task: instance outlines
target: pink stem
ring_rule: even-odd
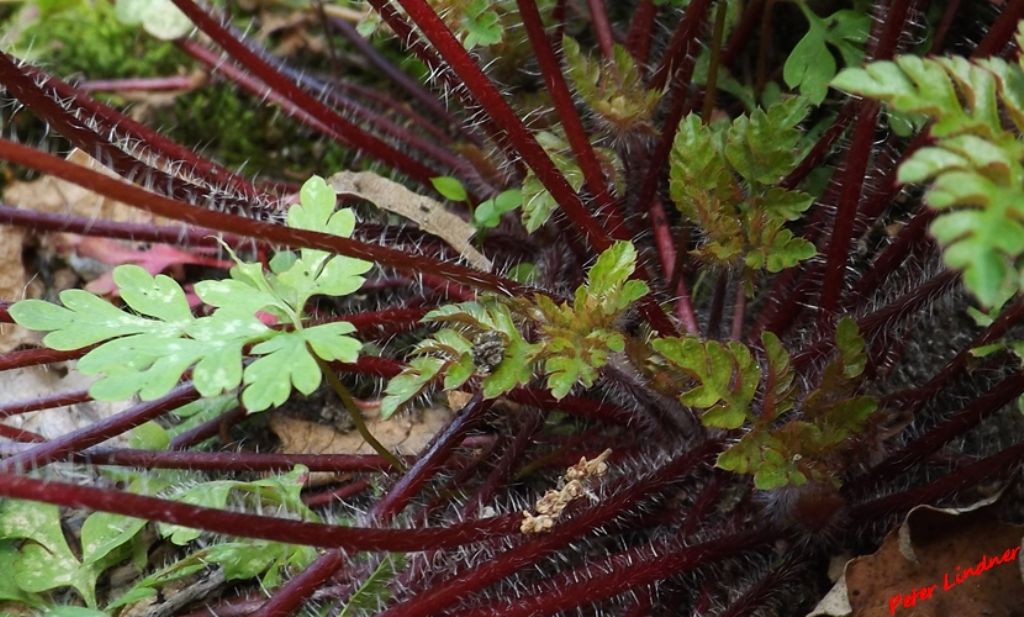
[[[139,495],[121,491],[102,489],[71,483],[48,481],[0,472],[0,496],[44,502],[64,507],[89,509],[189,527],[226,535],[354,551],[384,551],[411,552],[459,546],[513,533],[518,527],[520,517],[513,515],[476,520],[441,528],[393,529],[350,527],[307,522],[194,506],[173,500]]]

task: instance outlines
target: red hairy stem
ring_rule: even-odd
[[[579,196],[571,187],[533,135],[492,82],[432,8],[423,0],[397,0],[409,16],[462,81],[464,85],[486,112],[508,136],[510,142],[594,250],[602,251],[611,245],[612,239],[590,214]],[[176,0],[176,2],[187,2],[190,0]]]
[[[362,336],[383,337],[401,331],[417,327],[425,314],[430,310],[426,307],[419,307],[415,308],[398,308],[344,315],[338,317],[335,321],[346,321],[352,324]]]
[[[416,461],[380,501],[375,504],[369,515],[369,519],[382,523],[389,522],[402,511],[434,473],[447,459],[473,426],[490,408],[494,401],[484,401],[479,391],[456,416],[443,429],[433,436]],[[289,584],[276,592],[266,606],[301,601],[300,591],[308,594],[333,575],[342,564],[338,551],[329,551],[317,559],[303,574],[313,571],[317,572],[315,585],[312,576],[303,578],[293,589]]]
[[[693,0],[688,6],[670,45],[663,63],[668,62],[669,54],[674,54],[672,45],[678,37],[679,59],[670,61],[678,66],[673,65],[669,91],[664,98],[667,104],[667,110],[662,126],[661,135],[648,159],[646,174],[641,182],[636,203],[642,209],[653,200],[657,192],[658,184],[666,170],[669,157],[679,124],[685,114],[692,110],[694,103],[688,96],[690,91],[690,82],[696,58],[690,53],[697,43],[697,37],[707,16],[710,0]],[[657,73],[652,83],[656,89],[661,89],[665,84],[659,85]],[[679,246],[678,251],[683,252],[685,247]],[[669,76],[666,68],[665,79]]]
[[[872,468],[865,474],[848,483],[843,490],[848,494],[857,494],[870,488],[881,479],[895,477],[940,448],[951,440],[965,433],[991,414],[997,411],[1024,392],[1024,373],[1018,372],[1009,377],[956,413]]]
[[[663,541],[651,546],[642,546],[624,551],[612,567],[596,573],[583,566],[582,572],[565,575],[565,584],[531,589],[520,600],[500,601],[488,606],[458,613],[456,617],[483,617],[499,614],[503,617],[539,617],[558,614],[580,606],[588,606],[635,588],[646,586],[751,549],[777,539],[781,533],[768,527],[722,536],[700,544],[686,546],[674,541]]]
[[[375,129],[438,164],[429,170],[433,176],[443,175],[441,170],[448,168],[459,169],[466,173],[466,169],[471,168],[468,162],[439,146],[400,126],[386,117],[371,110],[351,99],[342,96],[335,90],[317,82],[312,82],[308,74],[294,77],[299,84],[321,92],[324,99],[349,113],[359,125]],[[324,123],[284,96],[271,89],[263,82],[230,63],[226,63],[211,50],[193,41],[182,40],[177,43],[179,47],[207,66],[212,71],[216,71],[257,98],[266,98],[279,106],[290,116],[309,127],[327,135],[336,141],[348,144],[348,139],[332,127]]]
[[[407,272],[427,271],[473,287],[493,290],[508,294],[527,294],[530,290],[514,282],[485,272],[420,256],[412,256],[400,251],[319,232],[289,228],[204,209],[165,197],[65,161],[59,158],[10,141],[0,139],[0,159],[31,168],[72,182],[100,194],[166,217],[283,245],[295,248],[314,248],[372,261]]]
[[[671,227],[662,201],[655,196],[648,204],[648,217],[651,228],[651,233],[659,258],[663,281],[670,283],[674,278],[676,262],[678,257],[672,235]]]
[[[243,407],[239,406],[177,435],[169,442],[168,450],[185,450],[210,438],[218,435],[227,433],[229,428],[247,417],[247,412]]]
[[[436,142],[445,144],[451,142],[452,138],[440,128],[434,124],[432,120],[412,108],[408,102],[395,99],[393,94],[376,90],[371,87],[355,83],[344,82],[334,79],[330,81],[331,87],[351,96],[360,97],[377,105],[394,114],[406,118],[417,130],[421,129],[427,132]]]
[[[12,401],[0,405],[0,418],[27,413],[35,411],[68,406],[93,400],[86,390],[77,390],[75,391],[58,393],[29,400]]]
[[[679,537],[684,539],[693,535],[704,520],[704,516],[717,501],[722,489],[723,477],[721,470],[716,470],[711,478],[701,490],[690,509],[686,512],[684,520],[679,532]]]
[[[623,512],[643,499],[666,490],[675,480],[685,475],[717,453],[720,443],[706,443],[683,455],[676,458],[617,493],[606,497],[596,505],[557,525],[548,533],[534,537],[478,566],[445,581],[439,582],[423,592],[385,611],[381,617],[428,617],[436,615],[461,599],[507,577],[517,571],[532,565],[545,556],[622,516]]]
[[[235,452],[203,452],[125,449],[121,448],[91,448],[86,450],[69,452],[63,459],[93,465],[107,465],[163,469],[183,469],[226,472],[249,471],[256,472],[290,470],[297,465],[303,465],[313,472],[337,472],[390,471],[392,467],[385,458],[375,455],[345,454],[300,454]],[[25,447],[7,448],[0,444],[0,453],[10,453],[19,454],[25,451]]]
[[[90,80],[79,82],[76,86],[80,92],[139,92],[192,91],[201,85],[203,78],[189,75],[175,75],[160,77],[139,77],[116,79],[104,79]]]
[[[476,184],[486,186],[488,195],[494,193],[494,189],[480,175],[470,161],[447,147],[451,143],[451,139],[441,133],[442,137],[440,144],[420,136],[420,130],[404,127],[387,116],[372,109],[357,100],[342,95],[343,88],[337,88],[330,82],[325,83],[305,72],[297,71],[279,63],[276,67],[307,90],[319,92],[326,102],[348,111],[356,120],[376,128],[399,143],[417,150],[424,155],[432,157],[441,165],[458,171],[470,181]],[[378,93],[376,98],[388,101],[388,107],[396,107],[396,101]],[[469,191],[474,201],[479,201],[480,197],[472,195],[475,191],[469,186]],[[362,90],[373,92],[369,87]],[[435,126],[434,131],[440,132]]]
[[[722,51],[721,63],[723,67],[729,67],[732,62],[748,44],[757,38],[752,34],[758,25],[763,14],[763,6],[766,0],[752,0],[744,9],[737,24],[732,31],[727,44]]]
[[[519,387],[506,394],[504,398],[516,403],[534,406],[547,411],[562,411],[573,416],[598,421],[603,423],[624,426],[629,426],[636,422],[635,414],[623,408],[604,402],[576,396],[568,396],[559,400],[554,398],[547,390],[537,388]]]
[[[414,99],[419,106],[436,117],[444,120],[450,129],[461,130],[460,122],[438,101],[436,97],[409,76],[404,73],[393,64],[361,35],[357,32],[356,28],[346,21],[339,18],[329,18],[329,25],[342,35],[368,61],[370,65]]]
[[[62,232],[94,237],[102,237],[126,240],[136,242],[148,242],[166,244],[174,246],[220,248],[220,244],[210,234],[208,230],[185,225],[176,227],[98,220],[61,213],[46,213],[29,209],[30,203],[21,208],[0,204],[0,224],[9,224],[38,231]],[[246,243],[253,244],[253,240],[225,233],[221,238],[229,246],[237,248]]]
[[[172,500],[139,495],[122,491],[102,489],[71,483],[47,481],[8,473],[0,473],[0,496],[44,502],[64,507],[79,508],[113,513],[239,537],[259,539],[352,551],[382,551],[411,552],[460,546],[514,533],[520,522],[520,517],[512,515],[477,520],[442,528],[390,529],[370,527],[350,527],[307,522],[195,506]]]
[[[475,109],[474,99],[467,93],[458,79],[448,68],[446,61],[422,39],[405,15],[398,12],[392,5],[391,0],[367,0],[371,6],[407,49],[419,58],[428,68],[432,76],[442,82],[442,92],[445,97],[453,92],[467,110]],[[522,175],[521,164],[511,150],[506,134],[489,116],[483,115],[475,120],[517,170],[518,174]]]
[[[0,53],[0,81],[13,97],[30,109],[35,115],[54,128],[75,146],[113,170],[122,177],[133,179],[140,177],[163,194],[191,203],[218,202],[242,208],[247,205],[245,201],[225,195],[216,195],[213,190],[187,182],[175,176],[170,175],[125,152],[104,135],[98,133],[45,93],[9,54]]]
[[[19,442],[38,443],[46,443],[47,439],[37,433],[23,429],[13,427],[0,423],[0,436],[9,439]]]
[[[928,53],[932,55],[940,54],[946,41],[946,37],[961,6],[961,0],[950,0],[947,5],[939,22],[936,26],[932,38],[932,43]]]
[[[287,581],[282,587],[273,594],[272,598],[252,614],[253,617],[289,617],[297,611],[306,599],[311,594],[345,562],[346,555],[338,550],[330,550],[319,556],[312,565],[296,576]]]
[[[615,44],[611,26],[603,0],[586,0],[591,17],[591,22],[593,26],[601,53],[606,59],[611,60],[614,55],[613,48]],[[536,45],[534,47],[536,51]]]
[[[996,19],[988,29],[985,37],[972,54],[972,58],[983,58],[999,54],[1012,38],[1019,22],[1024,16],[1024,0],[1011,0],[999,9]]]
[[[384,522],[390,521],[402,511],[405,507],[419,492],[422,487],[450,455],[476,423],[490,410],[494,401],[485,401],[478,391],[466,405],[443,429],[433,436],[416,461],[380,501],[376,503],[370,513],[370,519]]]
[[[398,0],[424,35],[442,55],[485,111],[508,136],[509,141],[530,167],[569,219],[583,235],[590,247],[596,251],[603,251],[611,245],[612,239],[584,205],[580,196],[575,192],[530,131],[503,97],[497,88],[425,0]],[[674,333],[675,329],[665,313],[649,293],[637,303],[652,325],[663,337]],[[645,269],[641,269],[633,275],[644,279]]]
[[[864,274],[855,283],[845,299],[844,306],[850,306],[857,300],[880,286],[892,272],[912,254],[913,247],[923,242],[930,243],[934,242],[926,235],[928,225],[934,220],[937,214],[934,210],[924,208],[905,225],[901,228],[893,242],[886,246]]]
[[[850,514],[853,519],[865,523],[875,521],[887,514],[897,512],[904,512],[919,504],[937,502],[967,488],[992,479],[1008,475],[1024,461],[1024,442],[1006,449],[994,455],[963,467],[928,484],[859,504],[852,508]]]
[[[586,187],[594,195],[605,226],[612,237],[625,240],[631,235],[614,200],[590,139],[575,106],[572,94],[568,87],[561,67],[545,31],[535,0],[516,0],[519,11],[546,86],[577,161],[584,176]],[[601,0],[593,0],[600,4]]]
[[[718,339],[720,327],[724,310],[726,292],[728,284],[729,274],[728,270],[722,270],[719,275],[716,281],[708,313],[707,329],[705,334],[707,338],[714,339]]]
[[[836,116],[832,123],[819,137],[797,166],[780,182],[779,186],[788,189],[795,189],[807,176],[810,172],[818,168],[832,151],[833,147],[838,139],[843,133],[852,118],[861,105],[861,101],[851,100],[844,105]]]
[[[999,316],[974,339],[965,347],[925,384],[904,392],[894,393],[890,398],[895,401],[908,401],[913,403],[911,408],[916,414],[926,402],[946,384],[951,382],[955,379],[967,368],[970,360],[974,357],[971,350],[992,343],[1003,337],[1010,328],[1018,324],[1024,317],[1024,299],[1019,299],[1001,311]]]
[[[840,295],[843,290],[846,269],[856,216],[869,160],[871,156],[879,105],[868,101],[861,106],[855,127],[851,146],[842,171],[838,172],[843,175],[831,239],[828,244],[818,310],[823,323],[831,321],[838,310]]]
[[[193,151],[123,114],[114,108],[96,101],[60,79],[46,74],[36,68],[25,66],[28,75],[37,81],[46,79],[46,85],[54,90],[62,99],[70,99],[104,126],[107,130],[114,129],[139,142],[168,161],[180,161],[192,172],[202,177],[213,186],[229,187],[246,197],[256,199],[265,194],[243,177],[214,162],[196,155]]]
[[[685,64],[692,64],[692,60],[687,59],[699,33],[700,26],[707,17],[707,12],[710,5],[710,0],[696,0],[688,5],[682,18],[674,31],[668,46],[663,53],[660,63],[650,80],[650,85],[653,89],[660,90],[667,85],[671,75],[673,82],[678,82],[683,74],[688,74],[691,70],[683,68]]]
[[[121,412],[98,421],[40,445],[18,453],[0,462],[0,473],[11,473],[21,469],[33,469],[65,458],[70,455],[112,438],[146,422],[159,417],[200,397],[190,383],[177,387],[166,395],[156,400],[137,404]]]
[[[190,0],[173,0],[176,6],[191,19],[196,26],[226,51],[228,55],[260,79],[271,89],[299,106],[307,113],[341,136],[347,144],[427,185],[435,173],[422,164],[378,138],[367,133],[326,106],[287,77],[234,36],[211,15]]]
[[[312,508],[326,506],[338,501],[342,501],[372,488],[373,482],[369,479],[360,479],[341,486],[315,493],[303,495],[303,503]]]
[[[801,561],[800,556],[789,553],[778,566],[771,568],[768,573],[758,578],[757,582],[740,596],[730,602],[727,609],[720,613],[717,617],[745,617],[762,612],[769,614],[765,609],[773,606],[771,602],[778,594],[780,589],[788,590],[798,586],[807,585],[808,577],[807,567]]]
[[[909,317],[949,291],[958,281],[958,273],[951,271],[943,271],[885,306],[857,320],[858,329],[863,336],[869,339],[876,333]],[[830,322],[829,332],[808,345],[793,357],[793,366],[801,369],[822,358],[835,347],[835,341],[832,335],[833,330]]]
[[[48,349],[33,349],[9,352],[4,354],[0,354],[0,371],[8,370],[78,359],[87,353],[92,347],[83,349],[68,351],[60,351]]]
[[[526,452],[533,444],[534,437],[543,426],[546,415],[541,413],[528,410],[524,412],[525,417],[514,438],[507,447],[494,467],[462,509],[462,516],[467,519],[477,515],[477,510],[489,502],[501,487],[505,486],[512,474],[517,463],[522,459]]]
[[[648,62],[650,49],[653,38],[653,30],[656,17],[660,7],[656,6],[653,0],[641,0],[631,19],[626,39],[626,45],[639,66],[644,67]]]

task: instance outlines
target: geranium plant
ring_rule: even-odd
[[[837,554],[877,545],[902,514],[923,503],[951,504],[1011,483],[1024,457],[1024,425],[1014,405],[1024,387],[1018,351],[1024,236],[1020,221],[1022,98],[1018,1],[997,11],[954,3],[932,9],[913,2],[855,3],[820,16],[812,3],[382,0],[312,8],[301,21],[334,51],[304,69],[267,51],[268,40],[239,35],[250,16],[172,0],[194,29],[153,30],[211,76],[286,114],[297,148],[332,149],[331,163],[310,154],[300,187],[271,167],[251,176],[221,165],[87,94],[90,87],[0,53],[0,80],[9,99],[116,175],[101,174],[13,138],[0,139],[0,158],[183,224],[149,228],[0,206],[0,219],[27,229],[220,247],[235,265],[229,272],[188,270],[184,281],[125,264],[114,270],[115,298],[66,289],[56,302],[4,298],[2,318],[45,333],[43,347],[0,355],[0,369],[69,360],[98,379],[88,391],[0,404],[0,418],[94,399],[136,399],[123,412],[53,439],[0,424],[0,563],[17,574],[0,582],[0,601],[66,615],[122,615],[142,601],[167,614],[350,615],[805,614],[825,590],[812,573]],[[266,409],[308,405],[325,380],[376,454],[310,454],[250,449]],[[413,417],[443,391],[454,404],[453,416],[421,452],[393,452],[378,443],[363,416]],[[128,589],[115,589],[110,571],[129,563],[138,572]],[[339,70],[339,44],[359,52],[363,69]],[[42,555],[57,556],[70,574],[49,577]],[[340,474],[325,488],[309,480],[321,470]],[[184,581],[207,592],[196,598],[173,586]],[[103,443],[130,434],[127,447]],[[344,176],[340,190],[321,179]]]

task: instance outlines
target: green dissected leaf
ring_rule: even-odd
[[[461,202],[466,201],[468,197],[466,190],[460,181],[456,178],[449,176],[431,177],[431,183],[437,192],[446,198],[452,201]]]
[[[488,46],[501,42],[503,37],[503,29],[500,23],[500,17],[495,11],[491,9],[492,3],[487,0],[471,0],[465,11],[460,23],[465,32],[463,43],[466,49],[472,49],[477,46]]]
[[[77,349],[120,336],[145,333],[167,338],[179,335],[188,324],[182,322],[168,323],[129,314],[106,301],[86,291],[72,289],[61,292],[60,297],[63,307],[39,300],[26,300],[18,302],[10,307],[10,313],[15,322],[29,329],[51,331],[43,338],[43,343],[52,349],[65,350]],[[120,268],[133,268],[138,266],[119,266],[115,272]]]
[[[351,595],[346,605],[337,617],[349,617],[366,612],[378,612],[387,602],[391,596],[389,584],[403,566],[405,561],[404,556],[400,554],[386,554],[374,570]]]
[[[696,386],[680,395],[680,400],[683,404],[705,410],[701,421],[708,426],[731,429],[741,427],[751,412],[751,406],[760,378],[760,370],[747,347],[735,341],[723,343],[716,341],[702,341],[695,337],[656,339],[652,343],[653,348],[673,364],[684,371],[697,382]]]
[[[381,419],[387,419],[402,405],[416,396],[434,380],[444,366],[446,361],[438,358],[422,356],[412,359],[401,373],[390,380],[385,390],[385,396],[381,399],[380,414]]]
[[[90,607],[96,607],[95,584],[101,570],[79,562],[65,540],[61,526],[59,509],[53,505],[13,499],[0,500],[0,540],[24,539],[29,541],[21,546],[13,568],[6,575],[12,576],[19,589],[30,594],[43,592],[62,587],[73,587]]]
[[[21,555],[18,549],[18,541],[0,540],[0,571],[9,575],[0,576],[0,602],[11,601],[30,606],[39,606],[44,602],[41,597],[29,593],[19,587],[16,580],[8,574],[13,572]]]
[[[636,250],[629,241],[617,241],[601,254],[588,273],[587,284],[588,295],[601,298],[619,289],[632,274],[635,268],[636,260]]]
[[[273,406],[279,406],[289,398],[293,387],[300,392],[307,395],[312,393],[320,385],[322,377],[319,367],[309,348],[311,344],[304,331],[280,333],[276,336],[253,347],[252,354],[262,356],[251,363],[244,371],[243,381],[246,386],[242,393],[242,401],[249,412],[261,411]]]
[[[615,136],[650,130],[654,112],[663,93],[648,88],[635,60],[626,48],[620,45],[614,45],[611,59],[598,60],[585,55],[576,41],[569,37],[564,37],[562,47],[568,75],[577,93],[597,116],[602,127]]]
[[[276,506],[307,521],[318,521],[316,514],[303,504],[299,494],[303,485],[303,478],[309,471],[303,466],[296,466],[293,470],[285,474],[248,482],[229,480],[210,481],[178,491],[171,496],[176,501],[209,508],[225,509],[231,495],[247,496],[256,502],[260,508],[265,509],[272,506]],[[159,523],[157,527],[161,536],[169,538],[175,544],[184,545],[198,538],[202,533],[198,530],[174,524]]]
[[[1024,127],[1024,68],[997,58],[973,61],[962,58],[922,58],[904,55],[891,62],[874,62],[861,69],[849,69],[839,74],[832,84],[838,88],[885,101],[898,112],[920,114],[932,120],[930,131],[935,140],[934,146],[917,150],[899,169],[900,182],[931,182],[924,199],[930,206],[944,212],[932,223],[931,232],[943,247],[946,264],[962,271],[965,284],[985,306],[996,307],[1021,288],[1024,270],[1018,262],[1024,251],[1024,146],[1019,138]],[[1013,131],[1004,126],[1003,117],[1012,121]]]
[[[81,532],[82,552],[82,559],[85,564],[91,564],[96,563],[107,557],[112,551],[132,541],[147,524],[147,520],[128,517],[120,515],[102,512],[94,512],[88,516],[83,524]]]
[[[806,482],[807,478],[799,470],[793,457],[785,454],[783,444],[766,429],[755,429],[744,436],[741,440],[719,455],[716,466],[729,471],[753,475],[755,487],[761,490],[769,490],[788,485],[798,486]]]
[[[167,430],[159,424],[153,421],[149,421],[132,429],[129,435],[129,445],[133,448],[149,450],[162,450],[167,448],[170,442],[171,438]]]
[[[808,21],[808,31],[792,50],[783,67],[783,78],[787,86],[799,89],[801,95],[817,106],[826,98],[829,83],[836,74],[837,66],[831,48],[837,49],[846,66],[858,64],[864,58],[863,46],[870,31],[870,17],[862,12],[843,9],[825,18],[818,16],[802,1],[799,5]]]
[[[528,343],[517,331],[506,346],[503,360],[498,365],[489,376],[484,379],[482,385],[484,398],[495,398],[519,386],[526,386],[533,377],[533,361],[539,350],[538,345]]]
[[[804,99],[788,98],[770,106],[766,111],[756,110],[748,116],[740,116],[729,125],[718,124],[704,125],[696,114],[690,114],[680,123],[670,158],[670,194],[680,212],[698,226],[705,241],[695,252],[704,259],[730,264],[738,260],[751,270],[781,271],[813,256],[816,252],[813,244],[796,236],[785,226],[787,222],[797,220],[813,201],[813,196],[800,191],[775,187],[799,162],[805,137],[797,127],[807,114],[808,108]]]
[[[280,584],[282,571],[290,566],[297,569],[307,566],[316,558],[316,550],[312,547],[265,541],[251,541],[224,542],[215,544],[209,547],[205,557],[207,561],[221,565],[224,571],[226,580],[244,580],[254,578],[266,573],[263,583],[268,588],[274,588]]]
[[[723,151],[732,168],[748,182],[764,186],[771,186],[778,182],[798,164],[802,157],[802,150],[799,146],[804,134],[797,128],[809,111],[808,103],[802,98],[788,98],[766,110],[756,110],[748,116],[740,116],[733,121],[726,134]]]
[[[554,211],[558,209],[557,203],[540,180],[532,171],[528,171],[522,186],[522,221],[528,232],[533,233],[549,220]],[[579,191],[584,184],[584,177],[574,158],[568,154],[571,150],[566,140],[551,132],[541,132],[536,134],[537,140],[545,150],[565,179],[575,191]]]
[[[790,355],[776,335],[768,331],[764,331],[761,338],[765,353],[765,389],[762,402],[762,410],[759,421],[764,423],[771,422],[790,411],[794,407],[796,394],[795,375],[791,363]]]

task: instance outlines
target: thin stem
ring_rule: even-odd
[[[195,223],[211,229],[230,232],[295,248],[315,248],[371,261],[412,272],[425,271],[477,288],[488,288],[510,294],[528,294],[531,290],[512,281],[482,271],[421,256],[412,256],[404,252],[326,233],[290,228],[188,205],[74,164],[59,158],[7,140],[0,139],[0,159],[26,166],[71,182],[100,194],[165,217]]]
[[[0,418],[27,413],[40,410],[58,408],[85,402],[92,400],[87,390],[78,390],[60,393],[33,399],[8,402],[0,405]]]
[[[650,49],[653,37],[653,28],[660,7],[654,4],[654,0],[642,0],[633,15],[629,27],[626,39],[627,47],[639,66],[645,66],[648,62]]]
[[[177,387],[166,395],[156,400],[137,404],[119,413],[14,455],[0,462],[0,473],[11,473],[21,469],[34,469],[64,458],[125,432],[200,398],[190,383]]]
[[[196,506],[173,500],[139,495],[123,491],[96,488],[73,483],[49,481],[0,472],[0,496],[31,500],[72,508],[82,508],[140,518],[152,521],[179,525],[232,536],[355,551],[386,551],[409,552],[455,547],[517,532],[521,516],[509,515],[471,521],[442,528],[394,529],[332,525],[299,521]]]
[[[1024,373],[1018,372],[1005,379],[989,391],[949,418],[872,468],[864,475],[847,484],[843,490],[849,494],[857,494],[870,488],[882,478],[891,478],[903,472],[956,437],[965,433],[991,414],[996,412],[1024,392]]]
[[[861,522],[870,522],[892,512],[904,512],[918,504],[935,502],[984,481],[988,481],[1006,474],[1019,466],[1024,458],[1024,442],[957,470],[928,484],[859,504],[851,509],[851,517]]]
[[[173,0],[176,6],[191,19],[194,24],[227,52],[229,56],[244,66],[274,91],[296,104],[308,114],[329,128],[349,145],[361,149],[369,155],[385,163],[427,185],[435,172],[378,138],[367,133],[332,110],[285,76],[270,63],[259,56],[233,35],[210,14],[190,0]]]
[[[710,55],[707,79],[705,85],[705,96],[702,109],[701,117],[703,124],[708,124],[714,109],[717,91],[717,83],[721,57],[726,13],[726,4],[723,0],[717,4],[710,50]]]
[[[588,7],[591,15],[591,21],[597,37],[599,49],[604,57],[609,60],[613,59],[614,54],[613,50],[614,44],[614,39],[611,26],[603,0],[587,0]]]
[[[622,516],[624,509],[638,506],[640,501],[667,490],[673,481],[685,475],[717,453],[722,444],[706,443],[685,454],[674,459],[652,473],[624,489],[605,498],[593,507],[582,512],[545,534],[535,537],[482,563],[477,567],[435,584],[431,588],[388,609],[380,617],[428,617],[440,614],[455,602],[537,562],[545,556]]]
[[[434,436],[412,466],[373,508],[370,514],[371,518],[380,521],[389,521],[399,514],[464,438],[470,429],[489,411],[493,401],[485,401],[479,391],[471,399],[446,426]]]
[[[329,385],[341,401],[343,406],[349,414],[358,432],[369,445],[397,471],[402,473],[406,472],[406,466],[402,461],[377,440],[368,428],[360,410],[356,407],[351,394],[338,377],[333,369],[310,349],[309,350]]]
[[[256,611],[252,613],[252,617],[290,617],[313,592],[342,565],[345,559],[345,554],[337,550],[329,550],[320,555],[314,562],[302,572],[285,583],[271,598]]]

